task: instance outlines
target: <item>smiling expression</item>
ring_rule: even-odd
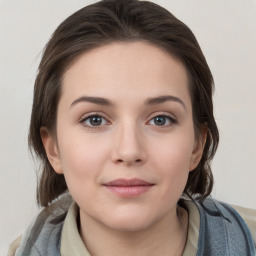
[[[176,59],[161,49],[146,42],[115,42],[89,51],[80,56],[66,71],[63,78],[61,97],[58,105],[56,134],[57,140],[47,132],[41,134],[49,160],[56,172],[64,174],[69,191],[79,206],[81,222],[93,223],[107,227],[114,230],[133,231],[146,229],[167,216],[175,216],[177,202],[182,194],[186,184],[189,172],[196,167],[200,159],[203,148],[202,144],[195,138],[192,114],[192,106],[189,91],[187,74],[183,65]]]

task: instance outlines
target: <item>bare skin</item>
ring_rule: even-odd
[[[64,174],[70,192],[80,209],[80,235],[92,256],[112,255],[139,256],[165,256],[182,255],[185,246],[187,234],[188,216],[184,209],[177,207],[177,203],[183,192],[190,171],[196,167],[202,155],[205,138],[205,134],[195,136],[192,114],[192,105],[189,92],[186,70],[182,64],[161,49],[148,43],[142,42],[123,43],[117,42],[94,49],[80,56],[67,70],[63,78],[62,91],[57,114],[57,140],[46,128],[41,129],[42,139],[50,162],[57,173]]]
[[[111,237],[109,234],[109,230],[102,228],[99,230],[95,229],[95,226],[86,227],[86,231],[85,235],[81,230],[81,236],[88,250],[92,256],[109,255],[145,256],[150,255],[177,256],[181,256],[184,250],[187,238],[188,220],[188,215],[185,209],[178,207],[177,210],[177,226],[169,221],[169,229],[165,229],[166,222],[158,223],[150,228],[152,229],[138,232],[115,232]],[[112,248],[110,253],[102,253],[105,252],[109,252],[111,247]],[[93,239],[97,235],[97,240]],[[99,233],[103,236],[98,237]],[[86,234],[90,233],[90,235]]]

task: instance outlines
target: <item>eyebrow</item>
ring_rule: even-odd
[[[145,105],[152,105],[159,104],[163,103],[167,101],[173,101],[181,104],[185,110],[187,109],[185,103],[179,98],[175,96],[169,95],[165,95],[161,96],[152,98],[148,98],[145,103],[147,104]]]
[[[77,104],[81,102],[87,102],[99,105],[108,106],[113,106],[114,104],[113,102],[108,99],[100,97],[84,96],[81,97],[75,100],[71,103],[70,107],[72,107]],[[169,95],[162,95],[164,96],[160,96],[146,99],[145,104],[146,105],[154,105],[164,103],[168,101],[173,101],[181,104],[185,110],[187,109],[183,101],[179,98],[175,96]]]
[[[99,105],[109,106],[114,105],[111,101],[105,98],[99,97],[83,96],[82,96],[71,103],[70,107],[72,107],[78,103],[82,102],[86,102],[93,103]]]

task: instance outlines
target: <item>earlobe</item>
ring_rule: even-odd
[[[192,154],[190,165],[190,166],[189,170],[191,171],[195,169],[199,163],[201,159],[202,155],[204,151],[204,147],[206,142],[207,136],[207,127],[208,126],[204,125],[200,128],[200,134],[199,134],[197,139],[195,139],[195,143],[194,148]]]
[[[61,174],[63,173],[61,166],[61,164],[59,152],[56,139],[49,130],[45,127],[41,127],[40,129],[40,133],[43,144],[47,155],[47,157],[51,165],[55,171],[56,173]]]

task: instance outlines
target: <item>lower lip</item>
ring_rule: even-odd
[[[153,185],[144,185],[142,186],[105,186],[106,188],[115,194],[121,197],[125,197],[127,198],[131,197],[135,197],[147,192],[148,191],[152,188]]]

